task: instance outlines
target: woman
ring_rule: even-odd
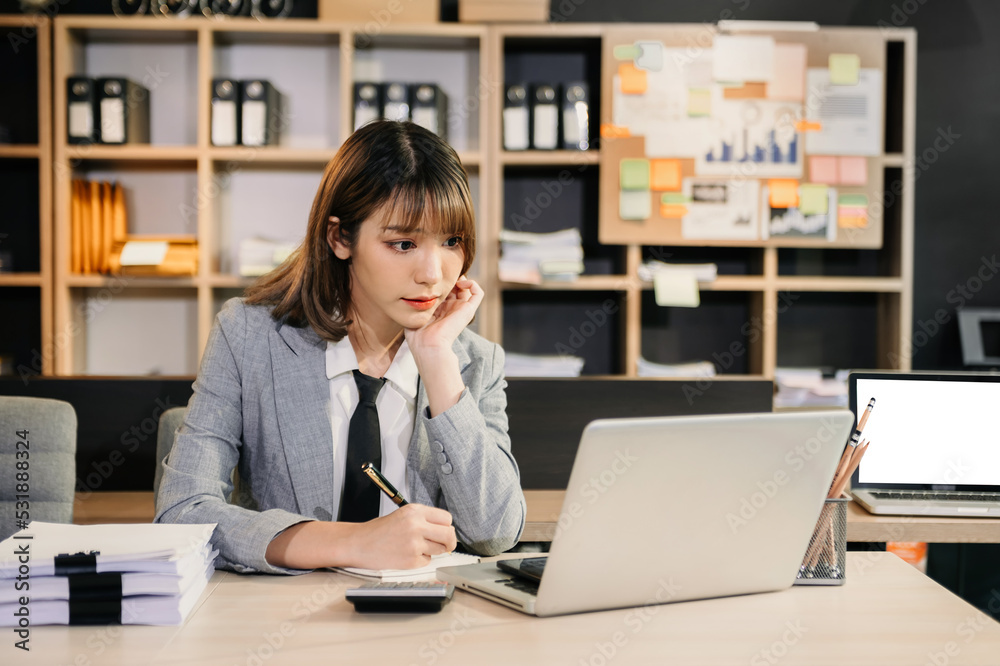
[[[185,421],[166,462],[157,503],[156,522],[218,523],[213,540],[221,555],[216,565],[242,572],[296,573],[319,567],[413,568],[461,543],[478,554],[497,554],[515,545],[525,522],[525,504],[507,432],[503,350],[466,329],[484,296],[479,285],[465,277],[475,253],[474,214],[466,175],[453,149],[437,136],[411,123],[380,121],[363,126],[347,140],[328,165],[311,210],[306,238],[295,255],[222,309],[210,335]],[[356,458],[354,412],[372,382],[382,388],[362,404],[377,406],[375,449],[381,444],[381,470],[411,503],[398,509],[385,496],[373,507],[370,490],[347,459]],[[230,503],[232,469],[238,468],[239,487]]]

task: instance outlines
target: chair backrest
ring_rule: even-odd
[[[76,473],[77,416],[74,408],[66,401],[27,397],[0,396],[0,433],[5,445],[0,448],[0,540],[5,539],[25,526],[18,521],[29,520],[64,523],[72,523]]]
[[[154,476],[154,497],[158,497],[158,492],[163,472],[162,464],[172,448],[177,431],[183,422],[187,411],[187,406],[171,408],[163,412],[160,417],[157,436],[156,453],[156,464]]]

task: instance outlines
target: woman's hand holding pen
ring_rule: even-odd
[[[353,564],[345,565],[376,569],[410,569],[427,565],[433,555],[451,552],[456,548],[457,542],[451,514],[443,509],[417,504],[407,504],[384,516],[359,525],[350,539],[345,554]]]
[[[457,357],[452,348],[454,341],[472,320],[484,297],[483,289],[475,281],[462,276],[447,297],[436,309],[431,320],[420,329],[405,329],[404,334],[427,392],[430,411],[432,418],[445,411],[458,402],[465,387],[461,376]]]

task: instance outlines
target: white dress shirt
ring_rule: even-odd
[[[384,376],[387,380],[376,400],[379,421],[382,453],[382,461],[379,469],[390,483],[405,496],[407,455],[415,421],[418,374],[416,363],[404,339]],[[334,498],[333,517],[338,519],[344,485],[349,423],[359,401],[357,386],[352,371],[359,368],[357,357],[347,336],[338,342],[328,342],[326,352],[326,368],[330,389],[329,413],[333,438],[334,468]],[[380,490],[380,517],[389,514],[398,507]]]

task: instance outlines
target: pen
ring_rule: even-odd
[[[371,462],[367,462],[362,465],[362,470],[397,506],[403,506],[409,504],[394,487],[380,472]]]

